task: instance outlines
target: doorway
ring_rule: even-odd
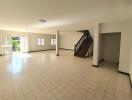
[[[25,50],[25,38],[24,37],[14,36],[12,37],[7,37],[7,44],[13,45],[12,46],[12,51],[15,52],[24,52]]]
[[[100,55],[99,56],[101,61],[103,59],[105,61],[116,64],[117,65],[119,65],[120,51],[121,36],[121,33],[119,32],[117,33],[104,33],[100,34],[100,52],[99,53]]]
[[[10,44],[12,45],[12,47],[13,52],[20,52],[20,37],[12,37],[11,42],[10,40]]]

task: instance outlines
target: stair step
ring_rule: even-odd
[[[77,51],[75,51],[75,54],[74,55],[78,57],[81,57],[81,58],[86,58],[86,56],[85,56],[89,48],[90,48],[90,45],[92,44],[92,38],[88,30],[81,31],[84,32],[84,35],[81,37],[81,39],[79,40],[79,42],[75,45],[75,49],[77,45],[80,45]],[[80,41],[83,41],[81,45],[79,44]],[[81,39],[84,39],[84,40],[81,40]],[[86,33],[87,31],[88,33]],[[85,38],[82,37],[85,37]],[[86,39],[87,38],[87,39]],[[76,49],[75,50],[76,50]]]

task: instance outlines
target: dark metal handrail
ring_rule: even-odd
[[[86,33],[84,33],[82,37],[80,39],[75,46],[75,54],[77,52],[84,41],[88,38],[88,34]]]

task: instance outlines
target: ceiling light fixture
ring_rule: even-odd
[[[41,23],[46,23],[48,21],[41,19],[37,21]]]

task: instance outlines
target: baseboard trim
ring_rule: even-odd
[[[59,56],[59,54],[56,54],[56,56]]]
[[[27,51],[29,52],[24,52],[27,53],[31,53],[31,51]]]
[[[99,67],[99,65],[91,65],[94,67]]]
[[[61,48],[59,49],[66,50],[75,51],[75,50],[63,48]]]
[[[125,72],[119,71],[118,72],[122,74],[127,75],[129,76],[130,74]]]
[[[45,51],[56,50],[54,49],[49,49],[45,50],[41,50],[33,51],[29,51],[29,53],[34,52],[38,52]]]
[[[132,81],[129,73],[124,72],[120,71],[117,72],[128,76],[129,76],[129,79],[131,87],[132,89]]]
[[[100,59],[99,62],[99,64],[104,61],[104,59]]]
[[[91,65],[94,67],[99,67],[99,64],[104,61],[104,59],[100,59],[102,60],[99,60],[98,65]]]

